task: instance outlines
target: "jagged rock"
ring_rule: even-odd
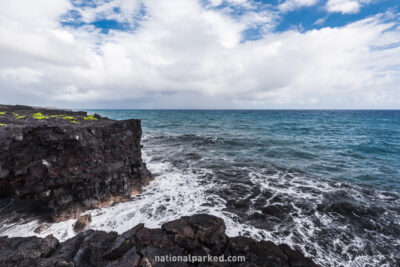
[[[219,255],[223,252],[229,240],[225,234],[225,225],[222,219],[211,216],[205,216],[200,214],[198,215],[194,215],[190,217],[183,217],[180,219],[164,224],[162,228],[165,232],[169,232],[175,234],[174,238],[176,243],[185,248],[192,251],[198,255],[205,255],[209,254],[214,255]]]
[[[293,250],[285,244],[277,245],[268,241],[258,241],[245,237],[238,237],[228,238],[225,234],[225,225],[222,219],[210,215],[198,214],[166,223],[159,229],[149,229],[140,224],[119,236],[114,232],[108,233],[101,231],[88,230],[60,244],[55,238],[49,236],[43,239],[34,237],[22,238],[14,238],[0,237],[0,266],[74,266],[79,267],[96,266],[103,267],[160,266],[272,266],[299,266],[309,267],[318,266],[310,259],[305,257],[301,252]],[[245,256],[246,262],[208,261],[208,256],[226,260],[230,256]],[[171,257],[186,257],[188,262],[181,261],[173,262]]]
[[[26,265],[31,262],[35,262],[39,259],[47,257],[54,251],[59,244],[57,239],[50,235],[45,238],[30,237],[24,238],[14,238],[0,237],[0,266],[22,266]]]
[[[144,263],[143,259],[142,261],[142,256],[137,252],[135,246],[127,251],[120,257],[113,261],[107,264],[107,267],[126,267],[139,266],[141,262]],[[143,263],[142,266],[144,266]]]
[[[313,266],[313,261],[309,258],[304,257],[304,256],[301,252],[296,250],[292,250],[287,244],[280,244],[279,246],[282,251],[288,257],[288,261],[290,265],[290,266],[294,267],[307,266]]]
[[[110,259],[116,259],[121,257],[126,252],[136,245],[136,233],[145,226],[143,225],[145,224],[138,224],[138,225],[120,235],[112,244],[104,255],[105,258]]]
[[[73,230],[76,232],[81,232],[90,224],[91,220],[91,215],[89,214],[87,214],[79,217],[74,225]]]
[[[115,121],[95,115],[89,115],[85,112],[78,112],[50,109],[43,109],[21,106],[10,106],[0,105],[0,198],[16,198],[32,200],[39,206],[50,212],[51,218],[55,221],[59,221],[77,217],[84,210],[108,205],[114,202],[129,200],[132,194],[140,193],[143,187],[151,180],[151,176],[141,158],[141,148],[140,141],[142,132],[140,120]]]
[[[78,266],[104,266],[108,263],[107,259],[103,257],[108,248],[117,237],[117,235],[115,232],[107,233],[103,231],[92,231],[83,241],[73,259],[77,267]]]
[[[235,237],[230,239],[228,250],[229,255],[240,255],[244,256],[257,265],[264,264],[268,266],[290,266],[289,264],[287,255],[276,245],[269,241],[256,241],[252,239],[245,237]]]

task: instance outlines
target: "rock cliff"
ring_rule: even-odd
[[[283,267],[296,266],[312,267],[317,265],[310,259],[305,257],[301,252],[294,250],[284,244],[279,245],[266,241],[257,241],[244,237],[236,237],[230,238],[225,235],[225,225],[222,219],[209,215],[199,214],[188,217],[183,217],[177,220],[166,223],[159,229],[149,229],[140,224],[120,235],[114,232],[108,232],[88,230],[62,243],[50,235],[43,239],[35,237],[15,238],[0,237],[0,266],[68,266],[87,267],[94,266],[98,267],[105,266],[109,267],[156,266],[275,266]]]
[[[89,115],[85,112],[77,112],[53,109],[44,109],[21,106],[12,106],[0,105],[0,198],[18,198],[31,200],[49,214],[54,222],[77,217],[84,210],[103,206],[115,202],[129,200],[132,194],[137,194],[152,178],[141,158],[141,121],[135,119],[120,121],[115,121],[95,115]]]

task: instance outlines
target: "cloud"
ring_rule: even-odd
[[[397,44],[400,39],[399,14],[393,13],[381,14],[338,28],[329,27],[303,32],[294,30],[278,32],[269,29],[274,26],[276,14],[265,9],[259,12],[250,7],[247,12],[238,16],[233,16],[224,9],[209,8],[194,0],[180,0],[170,1],[148,0],[141,3],[146,13],[145,18],[132,18],[129,14],[135,13],[136,8],[127,15],[117,12],[109,13],[100,8],[105,2],[91,7],[75,5],[63,0],[44,1],[34,14],[29,11],[31,1],[3,0],[0,5],[0,92],[4,102],[70,107],[179,108],[299,108],[303,107],[344,108],[400,107],[400,48]],[[63,26],[59,21],[70,9],[94,14],[85,18],[121,16],[120,20],[127,20],[139,26],[133,31],[111,30],[106,34],[92,25],[85,25],[81,27]],[[255,25],[265,26],[267,30],[263,32],[259,39],[250,41],[243,40],[243,33]],[[260,17],[251,18],[252,11]],[[112,10],[124,4],[120,1]]]
[[[279,5],[279,9],[284,12],[286,12],[290,11],[303,7],[309,7],[314,5],[318,3],[320,1],[318,0],[285,0],[284,2]]]
[[[327,5],[326,3],[326,8],[328,12],[339,12],[344,14],[348,14],[357,13],[360,11],[361,7],[363,4],[367,4],[371,2],[371,0],[328,0]]]
[[[314,25],[323,25],[326,21],[328,17],[322,17],[324,18],[320,18],[316,20],[313,24]]]
[[[115,20],[121,22],[127,22],[134,23],[134,21],[140,13],[142,1],[140,0],[117,0],[111,1],[101,0],[96,2],[96,6],[85,6],[78,9],[83,21],[87,23],[93,22],[99,19]]]

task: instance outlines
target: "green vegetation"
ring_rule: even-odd
[[[0,123],[0,126],[6,126],[6,124],[4,124]]]
[[[82,118],[85,120],[98,120],[97,117],[96,119],[94,115],[89,115],[85,117]]]
[[[40,120],[44,119],[48,119],[49,118],[48,116],[44,116],[43,114],[39,112],[40,113],[35,113],[31,116],[34,118]]]
[[[61,119],[68,120],[74,120],[76,119],[72,116],[65,116]]]
[[[5,115],[7,113],[5,112],[0,112],[0,115]]]
[[[52,115],[49,117],[53,118],[58,117],[66,116],[66,114],[60,114],[58,115]]]
[[[78,123],[79,125],[79,122],[72,116],[64,116],[62,119],[66,120],[70,120],[71,123]]]
[[[18,113],[13,112],[13,113],[17,119],[21,119],[26,117],[27,116],[16,114]]]

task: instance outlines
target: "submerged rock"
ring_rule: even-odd
[[[133,119],[121,121],[115,121],[95,115],[89,115],[85,112],[79,112],[51,109],[43,109],[21,106],[10,106],[0,105],[0,198],[17,198],[31,200],[43,209],[49,212],[51,217],[55,221],[60,221],[72,218],[77,218],[82,211],[107,205],[116,202],[129,200],[132,194],[140,193],[143,187],[152,179],[150,174],[142,160],[140,142],[142,133],[140,120]]]
[[[236,237],[230,238],[225,235],[225,225],[223,220],[214,216],[202,214],[184,217],[165,224],[159,229],[149,229],[140,224],[119,236],[114,232],[108,233],[101,231],[88,230],[60,244],[54,237],[50,236],[43,239],[34,237],[20,238],[14,238],[0,237],[0,266],[100,266],[235,266],[317,266],[311,259],[307,258],[299,251],[294,250],[285,244],[277,245],[268,241],[258,241],[245,237]]]

